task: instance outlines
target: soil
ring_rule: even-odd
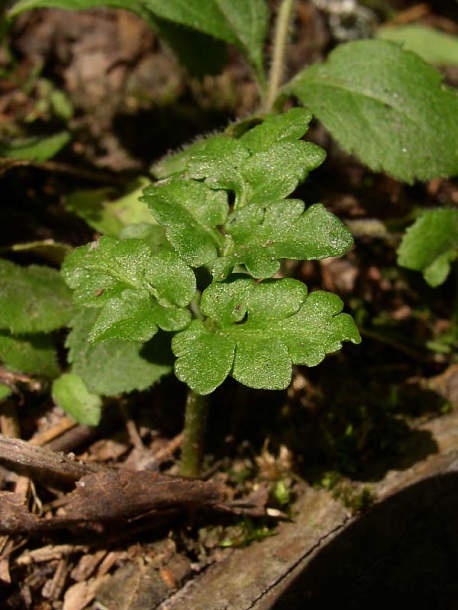
[[[6,437],[24,439],[19,458],[11,458],[11,444],[0,450],[0,493],[15,491],[20,501],[11,508],[0,494],[0,607],[7,609],[208,609],[326,608],[338,601],[345,608],[380,608],[395,598],[416,608],[450,608],[456,599],[456,483],[458,468],[458,370],[455,338],[450,339],[455,287],[452,278],[436,290],[429,289],[419,274],[396,267],[396,248],[416,209],[458,202],[458,180],[439,180],[408,186],[382,174],[373,173],[339,149],[318,123],[306,135],[328,151],[327,160],[296,193],[308,203],[319,201],[345,221],[355,235],[355,247],[343,258],[290,265],[286,273],[304,281],[310,289],[327,289],[339,294],[360,328],[363,341],[360,346],[347,345],[315,369],[295,368],[291,386],[285,393],[247,390],[228,380],[211,398],[204,481],[183,481],[176,476],[186,388],[170,377],[147,391],[110,400],[96,429],[76,424],[53,404],[48,392],[24,390],[0,405],[0,431]],[[246,68],[233,49],[223,74],[197,79],[184,71],[156,35],[133,14],[104,8],[79,13],[40,9],[20,16],[0,49],[0,139],[53,133],[68,127],[73,141],[50,162],[0,166],[0,240],[2,255],[18,263],[58,264],[34,251],[18,252],[12,246],[46,239],[72,248],[94,239],[94,230],[64,208],[65,197],[76,190],[109,187],[119,192],[134,179],[148,173],[152,161],[201,134],[217,130],[257,109],[256,92]],[[328,13],[300,0],[292,34],[289,73],[323,59],[337,41]],[[458,35],[457,6],[438,2],[433,7],[403,0],[372,4],[375,23],[389,19],[389,7],[400,12],[398,18],[427,23]],[[63,91],[74,112],[70,119],[55,110],[49,93],[54,90]],[[81,497],[88,506],[105,498],[106,513],[81,514]],[[443,70],[448,84],[458,86],[457,70]],[[156,492],[144,500],[143,477]],[[126,486],[140,508],[134,510],[124,495]],[[65,365],[64,335],[55,336]],[[31,510],[12,514],[28,498]],[[165,484],[175,486],[169,495],[163,491]],[[126,485],[125,470],[134,471]]]

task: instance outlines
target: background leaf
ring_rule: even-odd
[[[6,385],[1,383],[0,384],[0,401],[2,401],[6,398],[12,394],[12,389]]]
[[[66,197],[65,207],[82,219],[91,227],[103,234],[107,233],[114,236],[118,236],[121,230],[127,225],[145,223],[155,224],[154,219],[145,205],[145,204],[138,200],[146,183],[145,179],[140,179],[133,184],[127,193],[116,199],[109,198],[112,193],[112,189],[98,189],[73,192]]]
[[[52,136],[46,137],[35,137],[20,139],[9,141],[0,141],[0,157],[5,157],[13,159],[35,162],[43,162],[55,156],[71,139],[71,135],[67,132],[62,132]]]
[[[297,96],[303,104],[307,105],[343,147],[356,155],[373,170],[383,170],[395,177],[410,183],[415,179],[427,180],[440,176],[449,176],[458,174],[458,131],[455,126],[458,113],[458,99],[456,93],[441,83],[443,77],[416,54],[402,50],[396,43],[371,40],[343,44],[333,51],[325,64],[311,66],[299,74],[286,88],[287,92]]]
[[[260,71],[262,70],[262,57],[263,43],[267,32],[268,20],[268,12],[265,0],[199,0],[199,4],[184,0],[143,0],[144,6],[156,16],[193,28],[227,42],[236,44],[241,50],[249,61]]]
[[[69,320],[72,314],[71,292],[67,287],[58,271],[47,267],[35,266],[24,268],[0,258],[0,329],[6,329],[13,333],[27,333],[48,332],[65,326]]]
[[[100,396],[93,394],[89,392],[81,377],[75,374],[65,373],[53,382],[52,391],[52,396],[57,405],[59,406],[75,420],[79,423],[91,426],[95,426],[100,422],[102,402]]]
[[[398,251],[398,264],[413,270],[421,271],[428,284],[435,287],[443,283],[450,272],[451,263],[458,258],[458,209],[451,208],[428,210],[421,215],[412,226],[407,229]]]
[[[209,35],[157,17],[151,18],[148,20],[152,27],[166,43],[171,49],[181,65],[193,76],[202,77],[205,75],[216,75],[220,73],[224,67],[227,56],[227,46],[223,41],[216,39]]]
[[[454,65],[458,65],[458,37],[435,29],[431,27],[421,24],[412,24],[408,25],[385,27],[379,29],[377,33],[378,38],[384,40],[390,40],[402,44],[405,49],[416,53],[430,63],[442,66]]]
[[[72,365],[72,373],[80,376],[91,393],[108,396],[112,396],[136,390],[143,390],[149,387],[173,369],[173,357],[170,347],[170,338],[164,333],[160,333],[147,343],[113,340],[95,344],[88,342],[87,337],[98,315],[97,310],[89,309],[81,309],[71,322],[71,331],[67,339],[66,345],[69,349],[69,361]]]
[[[237,40],[237,44],[248,60],[256,69],[259,75],[263,73],[263,46],[267,32],[269,20],[269,15],[266,0],[215,0]]]
[[[11,252],[26,252],[43,259],[55,265],[61,265],[66,256],[72,251],[72,247],[68,244],[57,242],[52,239],[46,239],[30,242],[24,242],[11,245]]]
[[[132,0],[20,0],[13,5],[9,12],[10,17],[15,17],[23,12],[37,8],[56,8],[72,10],[84,10],[104,6],[109,6],[113,8],[118,8],[130,10],[140,9],[141,5],[140,1]]]
[[[57,377],[59,373],[56,354],[51,335],[38,334],[34,334],[16,337],[4,331],[0,333],[0,360],[3,366],[13,371],[29,374],[41,376],[51,379]]]

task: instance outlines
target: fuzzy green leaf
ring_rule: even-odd
[[[281,141],[267,150],[253,154],[241,168],[241,174],[248,185],[247,197],[250,202],[264,203],[286,197],[294,191],[298,185],[304,181],[311,170],[315,169],[324,161],[326,154],[320,147],[310,142],[298,141]]]
[[[309,172],[319,166],[325,158],[325,152],[319,147],[309,142],[298,141],[307,131],[312,116],[307,109],[295,108],[279,116],[267,117],[264,122],[248,131],[238,140],[225,135],[214,136],[196,143],[175,155],[162,160],[153,167],[154,174],[159,178],[165,178],[175,174],[186,172],[188,177],[197,180],[204,180],[208,188],[233,190],[236,195],[235,208],[244,205],[249,201],[264,203],[285,197],[294,191],[298,184],[306,178]]]
[[[450,271],[451,263],[458,258],[458,210],[454,208],[447,208],[425,211],[407,231],[398,250],[398,264],[405,267],[422,272],[427,283],[433,287],[440,285],[445,281]]]
[[[405,49],[415,52],[427,62],[441,66],[454,65],[458,65],[458,37],[421,24],[416,23],[414,24],[385,27],[378,30],[377,37],[383,40],[390,40],[394,42],[401,43]]]
[[[248,149],[251,154],[269,150],[274,144],[287,141],[295,141],[303,137],[307,130],[313,114],[305,108],[293,108],[279,115],[267,115],[262,123],[247,131],[240,139],[244,146]]]
[[[232,367],[236,345],[234,341],[222,335],[208,331],[199,320],[193,320],[185,332],[177,333],[172,341],[172,348],[174,353],[178,358],[175,364],[175,375],[182,381],[186,383],[198,394],[208,394],[214,391],[228,376]]]
[[[327,128],[344,149],[356,155],[373,170],[383,170],[395,177],[410,183],[415,179],[426,180],[440,176],[449,176],[458,174],[458,131],[455,126],[458,113],[458,97],[454,91],[442,84],[442,75],[415,54],[404,50],[398,45],[389,41],[372,40],[352,42],[342,45],[332,52],[326,64],[310,66],[299,74],[284,90],[288,93],[297,96]]]
[[[74,289],[74,303],[87,307],[102,308],[99,317],[90,335],[90,340],[123,339],[134,341],[146,341],[156,333],[159,327],[168,330],[178,330],[185,327],[190,321],[190,312],[185,308],[194,298],[196,287],[194,274],[175,252],[164,244],[160,247],[151,244],[148,239],[127,239],[119,240],[107,234],[98,241],[75,250],[65,261],[62,270],[68,285]]]
[[[240,196],[244,192],[245,182],[241,169],[247,162],[250,154],[247,148],[239,141],[228,136],[220,135],[206,139],[199,147],[194,148],[188,152],[187,172],[190,177],[196,180],[204,180],[210,188],[234,190]]]
[[[233,239],[231,251],[213,263],[213,274],[215,278],[224,278],[236,264],[244,264],[251,275],[257,278],[267,278],[273,276],[279,269],[281,259],[305,260],[319,260],[326,257],[343,255],[353,244],[352,235],[336,216],[326,211],[322,204],[311,205],[305,212],[303,201],[289,199],[263,207],[256,204],[250,204],[232,213],[225,227],[227,232]]]
[[[145,189],[142,201],[146,202],[157,220],[166,230],[167,239],[186,263],[194,267],[200,266],[214,259],[217,255],[217,251],[222,245],[223,237],[216,227],[225,223],[229,209],[226,192],[221,191],[212,191],[203,184],[195,181],[185,181],[177,179],[172,179],[168,181],[155,184]]]
[[[54,269],[38,266],[32,266],[24,268],[5,260],[0,259],[0,329],[6,329],[13,333],[29,333],[48,332],[66,325],[72,314],[71,292],[67,287],[59,273]]]
[[[323,292],[315,292],[307,296],[307,289],[301,282],[292,279],[270,280],[257,284],[251,277],[235,277],[224,282],[211,284],[202,295],[201,312],[208,317],[206,321],[194,320],[187,329],[176,334],[172,342],[172,348],[178,359],[175,365],[175,374],[199,394],[208,394],[221,384],[229,374],[248,387],[270,389],[284,389],[290,384],[292,363],[313,366],[319,364],[326,354],[340,349],[343,340],[359,343],[360,337],[352,318],[346,314],[342,314],[342,301],[335,295]]]
[[[118,340],[110,340],[95,344],[87,342],[87,337],[97,318],[98,311],[91,309],[81,309],[71,322],[72,329],[67,339],[66,345],[69,349],[69,361],[72,365],[72,373],[80,376],[91,393],[108,396],[112,396],[136,390],[143,390],[154,384],[163,376],[171,372],[173,365],[173,358],[170,348],[170,341],[165,333],[157,333],[153,339],[146,343]]]
[[[98,425],[101,415],[102,400],[98,395],[90,393],[81,377],[74,374],[66,373],[53,382],[52,393],[54,401],[76,421],[81,424],[92,426]]]
[[[6,332],[0,332],[0,361],[7,369],[27,374],[37,375],[51,379],[57,376],[59,372],[56,355],[51,336],[42,334],[32,334],[19,337],[13,336]]]
[[[208,263],[216,279],[224,279],[237,264],[245,264],[249,272],[259,278],[271,277],[278,271],[280,258],[319,259],[343,254],[352,244],[351,235],[338,219],[326,212],[321,205],[313,206],[304,214],[304,203],[297,201],[278,201],[288,195],[325,156],[323,151],[313,144],[297,140],[307,129],[312,116],[308,110],[296,108],[282,115],[269,117],[261,124],[248,131],[238,140],[225,136],[217,136],[196,144],[179,154],[180,161],[176,164],[161,166],[161,173],[172,172],[171,177],[145,189],[144,198],[159,223],[166,227],[167,238],[177,252],[190,266],[197,267]],[[213,189],[234,190],[236,194],[235,209],[227,221],[228,205],[226,193]],[[173,173],[178,167],[182,176]]]
[[[209,138],[198,140],[182,150],[168,153],[153,164],[150,170],[152,174],[156,179],[160,180],[171,177],[175,174],[181,174],[185,172],[188,164],[193,155],[205,149],[209,140],[213,137],[220,137],[218,136],[210,136]]]
[[[286,141],[275,144],[267,150],[250,155],[248,150],[238,141],[222,136],[218,139],[214,138],[205,149],[193,155],[187,166],[189,176],[197,180],[204,179],[209,188],[234,190],[237,197],[235,207],[245,205],[248,201],[264,203],[286,197],[306,178],[309,172],[319,166],[325,158],[325,152],[317,146],[309,142],[298,141],[294,142]]]
[[[33,162],[43,162],[55,156],[71,139],[71,135],[67,132],[62,132],[52,136],[46,137],[35,137],[10,141],[0,141],[0,157],[4,157],[21,160],[25,160]]]

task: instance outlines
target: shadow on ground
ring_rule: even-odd
[[[416,484],[387,499],[346,529],[343,533],[322,549],[272,607],[272,610],[309,610],[339,607],[347,610],[368,609],[375,610],[390,607],[444,610],[456,608],[458,597],[458,581],[456,577],[458,565],[458,473],[450,473],[431,478]]]

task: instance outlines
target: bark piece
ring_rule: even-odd
[[[24,471],[49,483],[56,479],[76,483],[76,488],[67,497],[64,506],[66,514],[64,518],[41,519],[29,512],[17,495],[10,492],[0,492],[0,533],[9,534],[21,532],[35,532],[69,527],[78,523],[119,521],[135,517],[140,517],[152,512],[173,509],[187,509],[222,504],[225,498],[225,488],[218,483],[180,478],[145,471],[115,470],[75,461],[62,454],[58,454],[26,442],[0,435],[0,460],[15,470]]]
[[[58,482],[71,483],[90,473],[97,472],[101,468],[93,464],[89,464],[78,461],[62,454],[53,452],[27,442],[0,434],[0,461],[4,466],[22,474],[31,475],[35,478],[49,484]]]
[[[178,507],[184,507],[188,508],[222,503],[224,499],[224,490],[220,485],[215,483],[168,476],[144,471],[112,470],[89,475],[82,478],[77,484],[77,488],[69,496],[65,509],[69,518],[85,521],[104,521],[144,515],[150,511]]]

